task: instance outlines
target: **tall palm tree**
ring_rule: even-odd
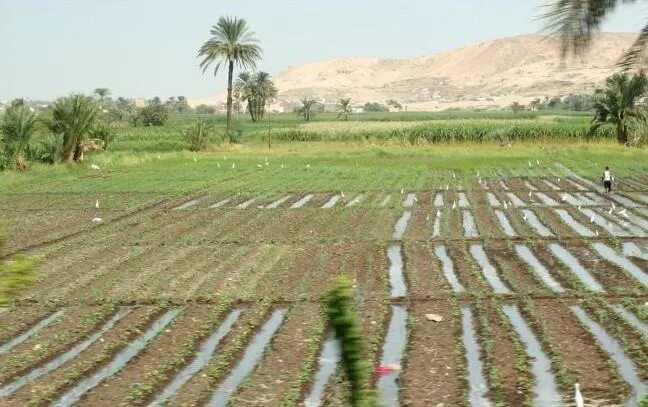
[[[98,107],[95,101],[92,97],[81,95],[72,95],[68,97],[59,98],[54,104],[52,112],[52,120],[50,124],[50,128],[54,133],[63,135],[63,157],[65,162],[69,163],[80,158],[82,153],[82,142],[92,130],[94,128],[98,112]]]
[[[198,57],[203,57],[200,65],[204,73],[214,63],[214,75],[216,75],[223,64],[227,65],[228,72],[227,95],[227,133],[231,141],[233,137],[232,128],[232,96],[233,74],[235,65],[242,69],[254,69],[261,57],[262,51],[248,25],[245,20],[234,17],[221,17],[218,22],[210,31],[211,37],[199,48]]]
[[[645,115],[643,108],[637,106],[636,103],[640,98],[648,93],[648,79],[643,71],[630,77],[627,73],[617,73],[607,79],[605,89],[596,91],[594,106],[595,114],[590,131],[590,135],[603,125],[609,123],[616,127],[617,139],[620,144],[626,144],[628,141],[629,126],[632,120],[643,119]]]
[[[247,72],[243,72],[239,76],[234,87],[234,94],[237,99],[247,101],[249,112],[253,121],[258,121],[263,118],[266,104],[274,99],[278,93],[277,89],[269,74],[265,72],[259,72],[255,74],[251,74]]]
[[[0,124],[0,132],[2,135],[2,141],[7,155],[14,163],[16,170],[21,171],[25,171],[25,155],[27,151],[33,135],[35,133],[37,120],[36,114],[24,105],[17,104],[8,108],[5,113],[2,121]]]
[[[314,114],[313,109],[319,105],[319,101],[317,99],[309,97],[304,97],[301,101],[302,106],[297,110],[297,113],[304,118],[305,121],[309,121]]]
[[[348,116],[352,113],[351,98],[340,98],[337,103],[338,117],[343,117],[345,121],[348,120]]]
[[[546,29],[558,35],[561,40],[561,50],[563,58],[569,53],[580,54],[590,46],[594,32],[598,31],[606,18],[610,16],[618,5],[637,2],[634,0],[553,0],[546,6],[551,9],[542,16],[547,22]],[[641,31],[633,46],[628,50],[619,63],[619,65],[627,69],[641,62],[648,47],[648,24]]]

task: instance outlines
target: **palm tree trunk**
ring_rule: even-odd
[[[617,131],[616,129],[617,135],[617,140],[619,144],[625,144],[627,141],[627,126],[621,123],[620,123],[618,124],[617,125]]]
[[[74,161],[74,157],[76,148],[76,144],[73,144],[72,146],[68,148],[69,149],[65,152],[64,161],[66,163],[71,163]]]
[[[233,80],[234,61],[229,61],[228,77],[227,100],[227,128],[226,130],[231,143],[233,139],[232,116],[232,109],[233,103],[232,94],[233,86],[232,88]]]

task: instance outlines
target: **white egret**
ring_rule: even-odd
[[[232,163],[232,169],[236,168],[235,167],[235,163]]]
[[[195,156],[193,159],[194,162],[197,162],[197,158]]]
[[[527,215],[528,214],[524,213],[523,218],[526,222],[527,219]]]
[[[400,193],[402,196],[404,193],[404,188],[401,188]]]
[[[95,208],[99,208],[99,200],[97,200],[96,199]]]
[[[539,166],[540,165],[540,161],[538,160],[536,160],[537,165]]]
[[[436,215],[437,218],[440,217],[441,213],[440,210],[437,210]]]
[[[101,223],[103,219],[99,217],[96,217],[92,219],[92,222],[96,224],[97,224]]]
[[[91,168],[95,170],[99,170],[101,169],[98,165],[94,164],[91,164]]]
[[[452,209],[453,211],[456,207],[456,201],[453,201]]]
[[[590,223],[594,223],[594,220],[595,218],[593,214],[590,219]]]

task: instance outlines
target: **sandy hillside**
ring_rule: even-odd
[[[289,67],[275,77],[275,81],[280,91],[280,101],[295,101],[304,96],[316,96],[331,103],[340,97],[351,97],[358,105],[370,101],[383,101],[393,99],[407,105],[410,110],[434,110],[452,107],[505,106],[514,101],[525,103],[537,97],[566,95],[572,93],[590,93],[602,84],[605,78],[616,70],[615,65],[623,51],[629,47],[637,35],[626,33],[606,33],[599,36],[588,53],[583,58],[561,61],[557,41],[541,35],[525,35],[489,41],[413,59],[384,59],[360,57],[329,60],[310,64]],[[214,100],[225,100],[223,93]],[[203,99],[195,102],[205,103],[209,101]]]

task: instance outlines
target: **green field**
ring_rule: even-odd
[[[373,371],[366,387],[389,405],[427,406],[441,400],[448,406],[484,405],[471,401],[477,388],[495,405],[572,405],[576,382],[592,405],[633,405],[645,394],[648,366],[646,334],[648,290],[648,149],[620,147],[612,137],[585,140],[588,116],[455,112],[357,115],[346,123],[326,114],[307,124],[294,115],[271,115],[269,121],[255,124],[240,116],[234,125],[243,133],[239,143],[214,142],[205,152],[190,152],[181,135],[198,117],[174,115],[165,127],[122,127],[114,144],[104,153],[88,155],[82,163],[48,165],[31,163],[26,172],[0,172],[0,227],[8,237],[4,255],[28,254],[36,264],[36,282],[19,292],[0,317],[0,404],[9,406],[44,405],[143,406],[161,399],[171,406],[207,405],[212,398],[223,397],[223,405],[302,406],[315,399],[314,405],[347,406],[348,386],[340,368],[324,373],[328,363],[336,363],[325,306],[325,293],[342,274],[352,281],[364,347],[361,354]],[[616,179],[612,196],[600,191],[600,175],[608,164]],[[424,135],[450,130],[455,136],[438,143]],[[242,363],[249,367],[233,385],[228,384]],[[549,382],[542,396],[553,404],[538,401],[539,388]],[[523,137],[509,137],[521,128],[530,133]],[[602,332],[613,338],[618,348],[600,337]],[[222,335],[209,353],[205,344]],[[285,135],[310,134],[298,141]],[[546,360],[546,369],[537,369],[537,360]],[[223,117],[209,116],[222,128]]]

